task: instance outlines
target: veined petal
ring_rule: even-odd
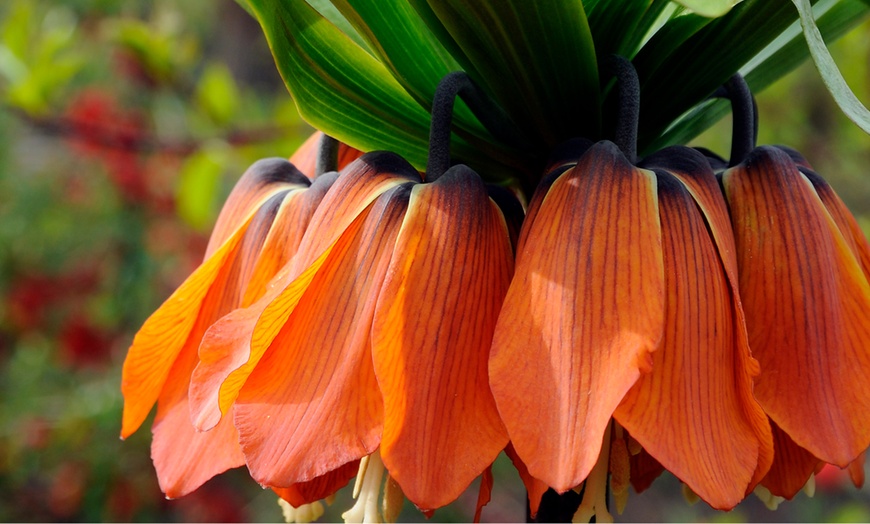
[[[207,260],[238,228],[252,214],[272,195],[283,190],[307,187],[311,182],[292,164],[282,158],[269,158],[260,160],[251,165],[235,185],[222,208],[210,237],[204,258]]]
[[[157,413],[153,427],[152,458],[162,490],[170,497],[182,496],[194,490],[211,477],[229,468],[241,466],[245,462],[238,443],[238,433],[229,421],[217,427],[207,435],[196,432],[190,421],[188,391],[191,375],[197,362],[197,347],[207,327],[221,316],[238,306],[257,253],[265,241],[274,218],[288,190],[275,195],[260,208],[244,232],[241,247],[221,270],[216,285],[211,286],[195,318],[195,322],[177,356],[173,361],[159,395]]]
[[[181,352],[180,357],[174,364],[158,403],[157,415],[152,429],[153,435],[151,453],[161,490],[170,498],[177,498],[192,492],[214,476],[228,469],[244,465],[244,457],[238,444],[239,436],[230,419],[225,420],[211,431],[206,433],[198,432],[191,423],[187,394],[191,373],[196,363],[196,347],[198,340],[190,338],[189,347]]]
[[[359,461],[352,461],[334,470],[328,472],[323,475],[309,481],[296,484],[286,488],[272,488],[277,495],[295,507],[321,500],[335,493],[356,476],[359,469]]]
[[[227,413],[244,381],[258,359],[251,359],[250,340],[257,321],[267,306],[285,290],[292,280],[290,270],[286,267],[296,252],[312,215],[337,176],[337,174],[320,176],[308,189],[289,193],[280,208],[249,280],[241,306],[211,325],[203,337],[199,350],[200,361],[193,373],[190,389],[190,412],[194,425],[201,430],[208,430],[215,426],[223,414]],[[315,262],[293,283],[295,296],[299,296],[321,265]]]
[[[246,307],[260,298],[266,291],[271,280],[296,254],[313,214],[329,189],[338,177],[337,173],[322,175],[307,189],[294,191],[285,198],[266,239],[249,280],[241,306]]]
[[[520,253],[525,249],[524,244],[542,203],[554,182],[563,174],[575,166],[579,160],[594,144],[587,139],[581,138],[575,138],[561,144],[555,148],[546,164],[545,174],[539,182],[529,203],[527,212],[517,245],[516,253]]]
[[[434,182],[415,186],[378,302],[372,326],[372,349],[376,374],[384,399],[385,418],[381,448],[382,460],[407,497],[423,510],[434,509],[453,501],[490,464],[509,441],[488,386],[487,361],[495,322],[512,273],[512,250],[505,222],[497,205],[490,200],[481,178],[467,167],[455,166]]]
[[[261,484],[282,487],[309,480],[373,452],[378,447],[383,421],[383,403],[372,366],[370,335],[377,293],[385,275],[410,194],[409,187],[394,187],[374,203],[362,227],[351,241],[335,247],[245,383],[234,406],[234,417],[251,475]]]
[[[762,366],[754,392],[772,420],[800,446],[822,460],[844,467],[870,444],[870,353],[870,285],[846,239],[810,182],[784,152],[770,146],[756,149],[744,163],[723,173],[723,184],[732,212],[740,273],[740,285],[752,353]]]
[[[640,167],[661,168],[678,178],[691,195],[701,212],[714,242],[730,288],[730,302],[733,315],[733,326],[736,345],[734,347],[735,385],[740,396],[745,419],[757,433],[759,445],[757,467],[748,488],[747,493],[753,489],[769,469],[774,457],[773,439],[767,417],[752,394],[753,380],[760,372],[759,364],[751,355],[746,328],[745,316],[739,293],[736,246],[727,203],[707,158],[696,150],[681,146],[667,147],[645,158]]]
[[[866,278],[870,280],[870,245],[856,220],[843,202],[830,185],[819,175],[808,169],[799,169],[812,184],[815,190],[838,227],[850,249],[859,261]]]
[[[216,251],[149,317],[134,338],[123,367],[121,388],[125,399],[121,436],[125,438],[138,429],[157,400],[173,365],[184,347],[191,347],[194,352],[205,329],[220,316],[237,307],[251,268],[274,218],[276,209],[287,192],[286,188],[283,193],[278,193],[254,215],[247,218],[220,248]]]
[[[734,313],[731,292],[718,252],[708,232],[706,222],[690,193],[677,178],[663,171],[657,171],[666,289],[665,334],[658,349],[653,355],[653,372],[642,376],[625,397],[613,415],[644,448],[651,455],[715,509],[729,509],[735,506],[749,490],[763,448],[773,449],[766,416],[751,394],[751,385],[738,353],[746,350],[745,334]],[[746,418],[747,411],[754,411],[754,416]]]
[[[301,241],[299,248],[300,255],[295,258],[293,266],[295,274],[299,274],[324,252],[362,212],[376,199],[391,188],[410,182],[421,182],[419,173],[405,160],[396,154],[384,151],[379,151],[365,154],[345,168],[324,197],[310,221],[308,231]]]
[[[783,431],[774,424],[773,431],[776,452],[771,469],[761,482],[761,485],[768,489],[773,495],[786,498],[790,500],[805,486],[810,477],[822,462],[806,450],[798,445]]]
[[[196,370],[191,392],[193,398],[192,415],[195,425],[204,430],[214,426],[223,414],[227,413],[247,378],[291,314],[313,279],[338,243],[344,251],[356,234],[372,202],[388,190],[404,183],[420,181],[419,173],[399,156],[385,151],[365,154],[350,165],[335,180],[331,174],[320,177],[312,184],[311,202],[299,209],[316,206],[294,257],[269,283],[265,295],[245,309],[235,311],[211,327],[199,349],[203,364]],[[328,190],[318,202],[320,187]],[[252,286],[259,282],[255,276]]]
[[[561,493],[582,483],[597,461],[605,429],[617,405],[643,372],[650,371],[651,354],[659,344],[664,328],[664,269],[654,173],[632,167],[613,143],[601,142],[589,149],[576,166],[554,181],[533,222],[525,224],[516,270],[498,321],[490,361],[490,384],[515,449],[533,475]]]

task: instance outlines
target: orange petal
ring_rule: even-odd
[[[453,501],[494,459],[509,441],[488,386],[487,362],[493,329],[512,271],[511,245],[501,211],[487,196],[486,188],[478,175],[464,166],[455,166],[434,182],[415,186],[384,286],[381,291],[372,328],[372,348],[376,374],[384,397],[385,420],[381,451],[382,460],[409,499],[422,509],[435,509]]]
[[[653,355],[653,372],[640,377],[613,415],[650,454],[715,509],[730,509],[742,500],[750,486],[763,448],[773,449],[766,415],[752,398],[750,379],[741,365],[741,352],[748,356],[745,335],[735,317],[731,291],[718,252],[711,239],[703,216],[686,188],[672,175],[658,171],[658,190],[666,284],[666,324],[664,336],[658,349]],[[707,166],[707,175],[715,180],[712,172]]]
[[[152,456],[160,487],[169,499],[181,497],[195,490],[212,477],[228,469],[244,465],[244,457],[239,446],[239,434],[228,418],[208,433],[197,432],[190,422],[187,391],[191,373],[196,363],[196,340],[191,339],[191,346],[182,351],[179,359],[174,365],[159,400],[157,414],[153,427]]]
[[[283,194],[279,193],[235,230],[226,242],[191,275],[144,324],[135,337],[124,363],[121,387],[125,400],[121,437],[125,438],[134,432],[146,418],[165,384],[170,370],[186,343],[194,353],[204,330],[215,320],[237,306],[251,267],[267,234]]]
[[[328,190],[337,178],[337,173],[320,177],[307,189],[294,191],[287,195],[273,223],[250,277],[241,306],[246,307],[260,298],[266,291],[271,280],[292,258],[296,253],[312,216]]]
[[[197,368],[191,388],[193,421],[198,428],[206,430],[213,426],[229,409],[249,375],[291,314],[329,254],[341,237],[345,250],[356,234],[350,224],[358,222],[355,228],[361,227],[364,212],[376,198],[397,185],[420,179],[416,170],[400,157],[392,153],[378,152],[365,155],[346,168],[334,182],[329,174],[318,178],[306,194],[314,198],[325,185],[330,187],[317,205],[294,257],[269,284],[269,292],[248,308],[234,312],[211,327],[200,348],[201,366]],[[255,324],[261,326],[256,335],[251,337]]]
[[[526,489],[528,497],[530,515],[531,519],[536,517],[543,495],[549,488],[545,483],[533,477],[529,474],[526,466],[516,453],[511,442],[505,449],[505,454],[509,457],[517,471]]]
[[[491,467],[487,467],[484,471],[482,475],[476,509],[473,522],[479,523],[483,507],[485,507],[490,501],[494,481]]]
[[[532,222],[524,224],[522,248],[517,257],[517,268],[498,321],[490,363],[490,378],[493,392],[515,448],[532,475],[562,493],[581,483],[596,463],[606,427],[618,403],[643,372],[650,369],[650,353],[657,347],[664,328],[664,279],[655,174],[634,168],[611,142],[601,142],[592,147],[575,167],[555,181]]]
[[[234,406],[234,417],[251,475],[260,483],[282,487],[309,480],[373,452],[378,447],[383,420],[383,404],[372,367],[370,336],[377,289],[382,283],[409,198],[409,187],[395,187],[375,202],[361,230],[350,241],[336,246],[245,383]]]
[[[296,484],[286,488],[272,488],[277,495],[295,507],[321,500],[335,493],[355,477],[359,469],[359,461],[353,461],[314,479],[310,481]]]
[[[314,179],[318,154],[323,133],[318,131],[311,135],[290,158],[290,162],[309,178]],[[337,162],[337,169],[340,170],[361,156],[362,152],[343,143],[339,143],[339,148]]]
[[[630,481],[632,486],[637,493],[641,493],[650,487],[653,482],[666,470],[657,460],[644,450],[642,448],[639,453],[630,456],[630,468],[631,466]]]
[[[774,495],[791,500],[805,485],[818,466],[823,463],[806,450],[797,445],[788,435],[774,424],[773,431],[776,452],[772,467],[760,483]]]
[[[853,253],[858,259],[866,278],[870,279],[870,245],[856,220],[843,202],[827,182],[814,172],[802,168],[801,171],[811,183],[824,204]]]
[[[209,430],[217,424],[223,414],[227,413],[244,381],[259,359],[260,353],[252,358],[250,344],[252,332],[260,316],[269,304],[284,292],[299,298],[325,258],[321,256],[320,263],[314,263],[294,282],[290,291],[285,291],[293,279],[289,268],[281,269],[295,253],[312,215],[329,187],[334,182],[336,175],[326,175],[317,179],[309,189],[289,194],[280,209],[258,258],[241,305],[246,306],[254,299],[259,299],[250,306],[233,311],[213,324],[204,335],[199,350],[200,361],[193,373],[190,390],[191,419],[199,430]]]
[[[245,462],[238,443],[238,433],[229,421],[219,425],[208,435],[197,433],[190,422],[188,392],[191,375],[197,362],[197,347],[206,327],[219,317],[237,306],[255,258],[267,236],[273,219],[287,191],[275,195],[260,208],[245,231],[240,248],[219,273],[216,284],[209,289],[186,340],[170,369],[158,400],[158,410],[153,429],[152,457],[161,487],[169,497],[181,496],[192,491],[214,475],[232,467],[240,466]]]
[[[303,143],[293,154],[289,160],[296,168],[310,179],[314,179],[315,175],[317,159],[319,152],[320,145],[323,135],[321,131],[316,131],[306,139]]]
[[[860,489],[863,487],[865,479],[865,466],[866,451],[858,455],[858,457],[848,466],[848,470],[850,478],[856,488]]]
[[[206,260],[228,239],[241,223],[246,222],[246,217],[258,209],[266,199],[278,192],[283,190],[307,187],[310,182],[298,169],[284,159],[278,158],[261,159],[251,165],[236,184],[227,199],[218,217],[207,247],[205,255]]]
[[[736,247],[729,211],[717,179],[712,174],[707,160],[697,151],[681,146],[674,146],[662,150],[644,159],[642,167],[656,167],[663,168],[682,182],[700,208],[715,244],[730,287],[737,346],[734,354],[737,380],[735,384],[741,396],[746,418],[758,432],[759,444],[758,464],[747,492],[752,490],[767,472],[773,460],[774,453],[772,436],[766,414],[760,410],[752,392],[753,380],[760,372],[759,363],[751,356],[746,329],[745,315],[739,293]]]
[[[755,150],[743,164],[723,173],[723,183],[731,208],[740,272],[740,291],[746,315],[750,346],[762,369],[755,388],[756,396],[773,421],[799,445],[822,460],[844,467],[870,444],[870,358],[870,285],[849,245],[809,181],[784,152],[766,146]]]

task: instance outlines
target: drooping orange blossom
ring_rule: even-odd
[[[863,453],[870,444],[870,394],[870,282],[870,248],[857,223],[838,196],[799,154],[784,147],[757,147],[742,163],[722,173],[722,184],[732,213],[731,218],[736,240],[740,284],[751,347],[762,368],[754,392],[772,421],[778,451],[771,471],[762,483],[773,495],[791,498],[825,462],[849,469],[856,485],[863,483]]]

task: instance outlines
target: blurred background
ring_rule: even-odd
[[[275,495],[258,487],[242,469],[223,474],[184,499],[167,501],[159,491],[149,455],[149,422],[125,443],[118,439],[121,418],[120,369],[131,338],[143,321],[200,262],[211,227],[224,197],[246,167],[259,157],[288,157],[312,130],[300,118],[277,73],[258,24],[231,0],[3,0],[0,4],[0,494],[0,521],[281,521]],[[832,184],[870,234],[870,137],[843,118],[808,63],[760,95],[761,143],[783,143],[799,149]],[[702,503],[688,505],[676,480],[665,473],[646,493],[631,496],[621,521],[870,521],[870,493],[852,487],[846,474],[829,467],[817,477],[814,497],[801,494],[772,512],[752,496],[730,513],[714,512]],[[870,25],[866,22],[831,48],[849,83],[866,104],[870,99]],[[523,520],[525,494],[509,462],[502,456],[495,465],[496,485],[484,521]],[[435,521],[469,521],[477,496],[475,485],[456,503],[435,513]],[[728,155],[730,124],[727,118],[695,142]],[[351,501],[345,489],[323,519],[335,521]],[[423,516],[407,506],[402,520],[423,520]]]

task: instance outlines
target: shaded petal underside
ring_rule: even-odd
[[[597,461],[605,429],[618,403],[644,371],[650,371],[650,354],[660,342],[664,325],[664,280],[661,239],[654,173],[634,168],[611,142],[601,142],[592,147],[573,168],[554,182],[529,228],[524,228],[516,271],[498,321],[490,363],[490,376],[493,392],[515,448],[531,473],[561,493],[582,483]]]
[[[740,271],[740,289],[746,315],[750,346],[762,369],[754,392],[767,413],[796,443],[824,461],[845,467],[870,444],[870,353],[870,286],[852,249],[810,183],[784,152],[771,148],[757,148],[743,164],[725,172],[722,180],[731,207]]]
[[[377,306],[372,328],[372,348],[377,379],[384,397],[385,418],[380,457],[407,497],[423,510],[434,509],[453,501],[490,464],[509,441],[488,386],[487,363],[494,324],[512,273],[512,247],[500,210],[489,198],[481,178],[464,166],[455,166],[433,183],[416,185]]]
[[[814,472],[822,462],[806,450],[797,445],[788,435],[774,424],[773,430],[776,452],[771,469],[760,483],[773,494],[790,500],[801,490]]]
[[[296,508],[304,504],[309,504],[322,499],[336,492],[347,484],[357,473],[359,469],[359,461],[352,461],[338,468],[307,482],[299,483],[286,488],[272,488],[276,494]]]

